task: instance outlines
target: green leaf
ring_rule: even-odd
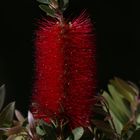
[[[45,140],[56,140],[57,138],[56,134],[56,130],[49,124],[48,124],[43,121],[41,121],[40,124],[41,129],[44,131],[45,134],[44,138],[45,136]]]
[[[5,85],[2,85],[0,88],[0,111],[4,103],[5,97]]]
[[[110,83],[118,90],[120,94],[124,96],[130,103],[134,101],[136,94],[134,90],[133,90],[129,84],[121,79],[117,78],[113,79],[115,80],[110,80]]]
[[[74,137],[74,135],[72,134],[65,140],[75,140]]]
[[[74,128],[76,129],[72,130],[72,132],[74,136],[74,140],[78,140],[83,136],[84,132],[84,131],[83,127],[77,127],[79,128]]]
[[[14,114],[15,106],[15,102],[11,102],[13,103],[8,104],[3,110],[0,114],[0,127],[9,127],[12,123]]]
[[[69,0],[58,0],[59,6],[62,11],[65,11],[68,6],[69,2]]]
[[[48,16],[55,17],[55,10],[51,9],[49,6],[41,4],[40,6],[39,4],[40,9],[44,11]]]
[[[119,119],[122,124],[124,124],[128,121],[127,120],[124,115],[124,114],[121,110],[121,108],[118,108],[116,105],[116,104],[108,93],[104,91],[102,96],[106,99],[109,105],[109,108],[114,114],[117,118],[118,119]]]
[[[36,0],[40,3],[45,4],[50,4],[51,2],[51,0]]]
[[[140,138],[140,129],[139,129],[135,131],[131,137],[130,140],[139,140]]]
[[[121,96],[121,95],[115,88],[115,87],[109,84],[108,87],[108,89],[112,97],[113,101],[114,101],[117,108],[120,108],[120,110],[124,117],[128,118],[128,120],[131,115],[130,110],[130,108],[129,108],[125,105],[123,100],[125,99]]]
[[[37,126],[36,129],[37,134],[41,136],[43,136],[48,132],[45,132],[45,131],[41,126]]]
[[[80,139],[83,135],[84,134],[84,130],[83,127],[79,127],[75,128],[73,131],[72,129],[72,134],[65,140],[80,140]]]
[[[119,134],[121,134],[122,128],[123,130],[123,125],[120,121],[114,114],[110,109],[110,113],[114,124],[117,132]],[[109,122],[112,127],[113,128],[111,120]]]
[[[139,87],[135,84],[129,81],[128,82],[129,86],[130,86],[137,96],[139,96]]]

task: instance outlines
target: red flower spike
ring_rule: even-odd
[[[63,114],[68,117],[70,121],[70,125],[73,127],[83,126],[87,127],[90,123],[90,118],[92,114],[92,108],[96,87],[96,65],[95,56],[96,50],[94,42],[94,37],[92,33],[93,27],[89,18],[84,12],[80,16],[68,24],[63,24],[63,25],[58,22],[50,22],[45,20],[42,24],[39,31],[37,32],[36,47],[36,78],[34,86],[33,102],[37,103],[38,107],[37,108],[38,114],[42,115],[42,111],[46,116],[46,118],[60,117],[63,107]]]

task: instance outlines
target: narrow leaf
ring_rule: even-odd
[[[56,129],[54,129],[51,125],[46,123],[42,121],[41,120],[40,125],[44,131],[44,134],[46,131],[45,138],[47,140],[56,140],[57,138],[56,133]]]
[[[129,108],[125,105],[123,99],[125,98],[123,97],[122,97],[120,93],[115,89],[115,87],[109,84],[108,87],[108,89],[112,97],[113,101],[114,101],[116,106],[118,107],[116,108],[120,108],[122,113],[123,115],[124,113],[124,117],[128,117],[128,120],[131,114],[130,111],[130,108]]]
[[[48,6],[46,5],[41,5],[43,4],[39,5],[40,9],[44,11],[48,16],[55,17],[55,11]]]
[[[115,126],[116,130],[118,134],[121,134],[122,128],[123,130],[123,125],[120,120],[116,117],[112,111],[110,109],[110,115],[111,113],[112,120]],[[111,120],[109,120],[109,122],[112,127],[113,128]]]
[[[125,118],[123,111],[122,113],[121,108],[117,107],[115,103],[111,97],[108,93],[104,91],[102,96],[106,99],[109,105],[109,108],[114,114],[117,118],[118,119],[122,122],[121,123],[125,124],[127,121],[126,116]]]
[[[50,4],[51,0],[36,0],[40,3],[45,4]]]
[[[0,127],[9,127],[12,123],[14,114],[15,106],[15,102],[11,102],[13,103],[8,104],[3,110],[0,114]]]
[[[35,121],[31,112],[29,110],[28,112],[28,120],[30,128],[31,129],[35,129]]]
[[[115,78],[115,80],[110,80],[110,83],[118,90],[120,94],[124,96],[130,103],[134,101],[134,97],[136,94],[133,89],[129,86],[129,84],[122,80],[118,78]]]
[[[5,85],[2,85],[0,88],[0,111],[4,103],[5,97]]]
[[[21,122],[21,123],[25,121],[25,119],[21,113],[17,110],[15,110],[15,114],[17,119],[19,119],[17,120]]]

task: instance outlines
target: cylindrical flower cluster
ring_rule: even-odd
[[[96,62],[95,57],[96,53],[95,40],[93,33],[93,27],[91,22],[87,14],[83,13],[78,17],[71,22],[67,23],[66,22],[62,23],[58,21],[49,21],[45,19],[41,22],[39,29],[36,34],[36,40],[35,47],[36,45],[35,58],[35,81],[33,91],[33,102],[35,103],[33,107],[33,114],[38,117],[41,117],[45,119],[52,119],[56,117],[60,117],[62,114],[69,119],[71,127],[82,126],[88,126],[90,123],[90,118],[92,114],[93,99],[94,99],[96,88]]]

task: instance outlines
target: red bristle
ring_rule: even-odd
[[[36,45],[36,52],[35,57],[36,65],[35,73],[36,71],[34,88],[33,101],[35,101],[38,105],[38,110],[41,110],[45,114],[50,117],[51,116],[58,115],[60,111],[60,105],[61,99],[63,95],[63,82],[62,78],[63,74],[63,59],[61,41],[60,36],[61,38],[61,29],[60,25],[56,22],[49,22],[45,20],[42,24],[39,31],[37,32]]]
[[[69,32],[67,35],[67,42],[69,42],[67,46],[65,46],[65,54],[64,58],[68,58],[66,60],[68,73],[67,74],[67,94],[64,105],[67,116],[69,117],[71,122],[70,122],[72,126],[78,126],[83,125],[81,126],[86,126],[90,124],[90,118],[92,114],[92,110],[93,100],[95,94],[96,86],[96,71],[95,50],[94,37],[92,33],[92,31],[93,27],[89,18],[83,13],[76,19],[71,23],[71,27],[69,28]]]
[[[37,111],[38,109],[38,114],[42,115],[42,111],[47,117],[45,118],[58,117],[61,113],[63,107],[63,114],[68,117],[70,121],[70,125],[73,127],[80,126],[88,126],[90,123],[90,118],[92,114],[92,108],[96,87],[96,68],[95,53],[96,53],[93,31],[93,27],[89,18],[84,12],[81,15],[70,23],[61,25],[59,22],[51,22],[45,21],[37,33],[36,50],[36,78],[35,82],[34,89],[33,101],[38,104]]]

